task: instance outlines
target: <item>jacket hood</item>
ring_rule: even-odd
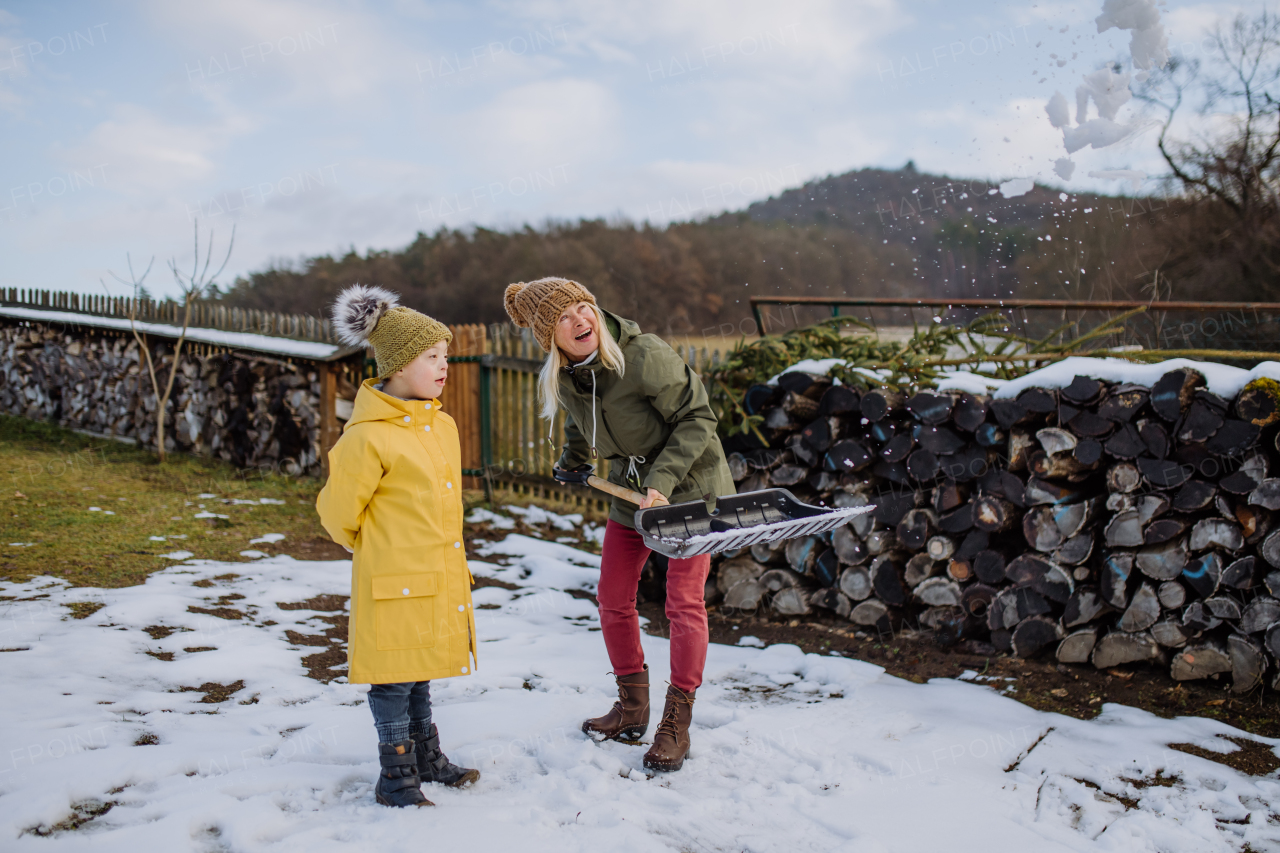
[[[640,328],[636,322],[621,317],[608,311],[601,309],[606,319],[606,325],[620,347],[624,347],[629,341],[642,333]]]
[[[443,405],[438,398],[433,400],[403,400],[387,394],[373,387],[380,381],[374,377],[362,382],[354,402],[353,412],[344,429],[348,429],[358,423],[374,421],[388,421],[403,422],[406,416],[413,416],[440,409]]]

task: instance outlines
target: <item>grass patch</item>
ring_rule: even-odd
[[[238,552],[251,549],[273,554],[318,538],[327,540],[313,505],[323,482],[313,478],[292,479],[270,473],[246,472],[214,459],[175,453],[161,466],[153,453],[115,441],[87,436],[50,424],[0,414],[0,476],[9,478],[0,491],[0,579],[23,581],[39,575],[55,575],[78,586],[119,587],[142,583],[149,573],[175,564],[163,554],[186,550],[198,558],[244,562]],[[249,544],[249,540],[267,533],[285,534],[283,542]],[[228,518],[196,518],[201,512]]]

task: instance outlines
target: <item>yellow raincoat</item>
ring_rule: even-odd
[[[352,416],[329,455],[329,479],[316,501],[321,522],[335,542],[354,550],[348,654],[350,683],[396,683],[430,680],[471,673],[476,647],[470,576],[463,545],[463,512],[460,447],[457,426],[438,401],[404,401],[374,389],[375,379],[367,379],[359,389]]]

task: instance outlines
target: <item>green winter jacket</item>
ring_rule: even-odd
[[[642,492],[653,487],[673,504],[700,499],[710,501],[736,492],[716,430],[717,422],[700,379],[665,341],[652,334],[642,334],[637,323],[603,311],[607,327],[621,348],[625,359],[624,377],[602,366],[597,356],[586,364],[562,368],[559,385],[562,405],[566,412],[565,441],[558,467],[567,470],[589,462],[593,436],[598,456],[610,460],[608,481]],[[632,528],[637,505],[614,497],[609,518]],[[593,428],[592,398],[593,380],[596,397]]]

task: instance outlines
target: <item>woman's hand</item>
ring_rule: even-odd
[[[669,505],[667,498],[653,488],[649,488],[644,499],[640,504],[640,509],[644,509],[659,505]]]

